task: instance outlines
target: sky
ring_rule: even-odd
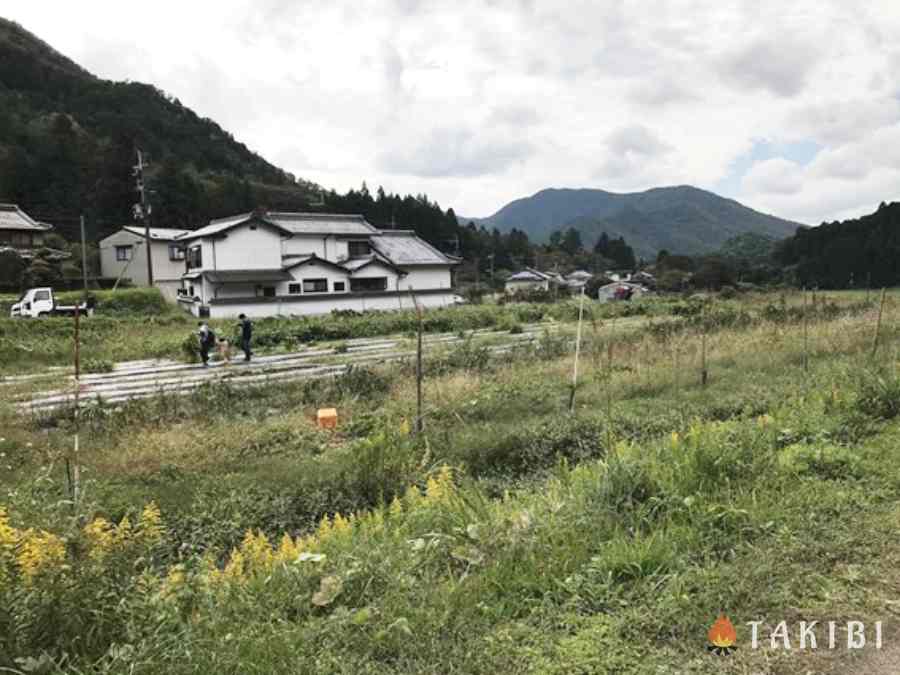
[[[300,177],[340,191],[366,184],[399,193],[424,194],[464,216],[485,217],[510,201],[549,187],[588,187],[634,192],[662,185],[691,184],[736,199],[756,209],[809,224],[858,216],[900,196],[900,2],[893,0],[753,0],[749,1],[705,0],[377,0],[251,0],[119,2],[108,0],[0,0],[0,16],[11,18],[101,78],[150,82],[202,115],[211,118],[272,163]]]

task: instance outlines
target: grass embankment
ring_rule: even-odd
[[[722,610],[735,620],[743,646],[729,664],[731,672],[785,672],[822,665],[791,654],[750,652],[741,621],[889,618],[882,583],[895,581],[892,540],[898,534],[898,438],[897,311],[890,304],[877,360],[871,358],[874,317],[869,313],[821,312],[808,329],[809,371],[803,372],[803,326],[788,312],[738,328],[708,326],[710,384],[699,387],[698,320],[678,328],[621,331],[610,341],[607,325],[589,329],[575,416],[566,415],[571,356],[524,354],[506,364],[437,369],[426,383],[427,434],[415,439],[404,433],[413,413],[413,381],[405,370],[361,372],[352,379],[249,391],[215,389],[190,397],[95,411],[83,431],[83,498],[71,520],[59,463],[71,440],[64,418],[48,434],[5,413],[6,438],[0,449],[15,470],[8,502],[14,525],[42,527],[68,538],[67,569],[49,537],[32,576],[9,556],[5,620],[20,626],[4,643],[14,656],[71,655],[64,665],[110,672],[282,671],[365,672],[721,672],[724,662],[704,651],[706,628]],[[89,523],[96,514],[117,522],[153,498],[160,504],[166,529],[157,536]],[[347,422],[336,435],[313,431],[308,416],[315,406],[336,401]],[[19,552],[37,537],[14,532]],[[245,531],[264,531],[278,550]],[[305,539],[280,541],[283,531]],[[441,465],[455,466],[451,483]]]

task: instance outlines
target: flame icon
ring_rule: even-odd
[[[736,632],[733,625],[726,615],[722,614],[718,618],[713,624],[708,633],[708,639],[714,649],[725,651],[734,648],[737,638]]]

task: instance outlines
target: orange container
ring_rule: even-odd
[[[333,408],[325,408],[317,410],[317,426],[320,428],[326,428],[331,429],[336,428],[338,419],[337,409]]]

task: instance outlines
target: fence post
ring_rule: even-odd
[[[422,381],[423,377],[422,354],[422,346],[423,318],[422,309],[417,300],[412,289],[410,289],[410,293],[415,309],[417,316],[417,340],[416,363],[416,388],[417,406],[414,430],[416,434],[422,433],[424,427],[422,410],[423,402]]]
[[[577,384],[578,370],[578,365],[580,353],[581,336],[583,315],[584,295],[584,285],[581,289],[579,305],[579,315],[577,327],[575,351],[569,410],[574,414],[575,406],[575,397]]]
[[[808,318],[807,291],[804,287],[803,292],[802,328],[803,332],[803,347],[802,362],[804,372],[808,372]],[[815,295],[812,296],[815,302]],[[812,294],[816,294],[814,290]]]
[[[883,288],[881,294],[875,332],[874,334],[871,357],[874,359],[876,355],[879,344],[879,339],[886,293],[886,288]]]
[[[705,320],[706,308],[705,310],[705,304],[701,311],[701,386],[705,388],[707,385],[708,378],[707,359],[707,330]]]

